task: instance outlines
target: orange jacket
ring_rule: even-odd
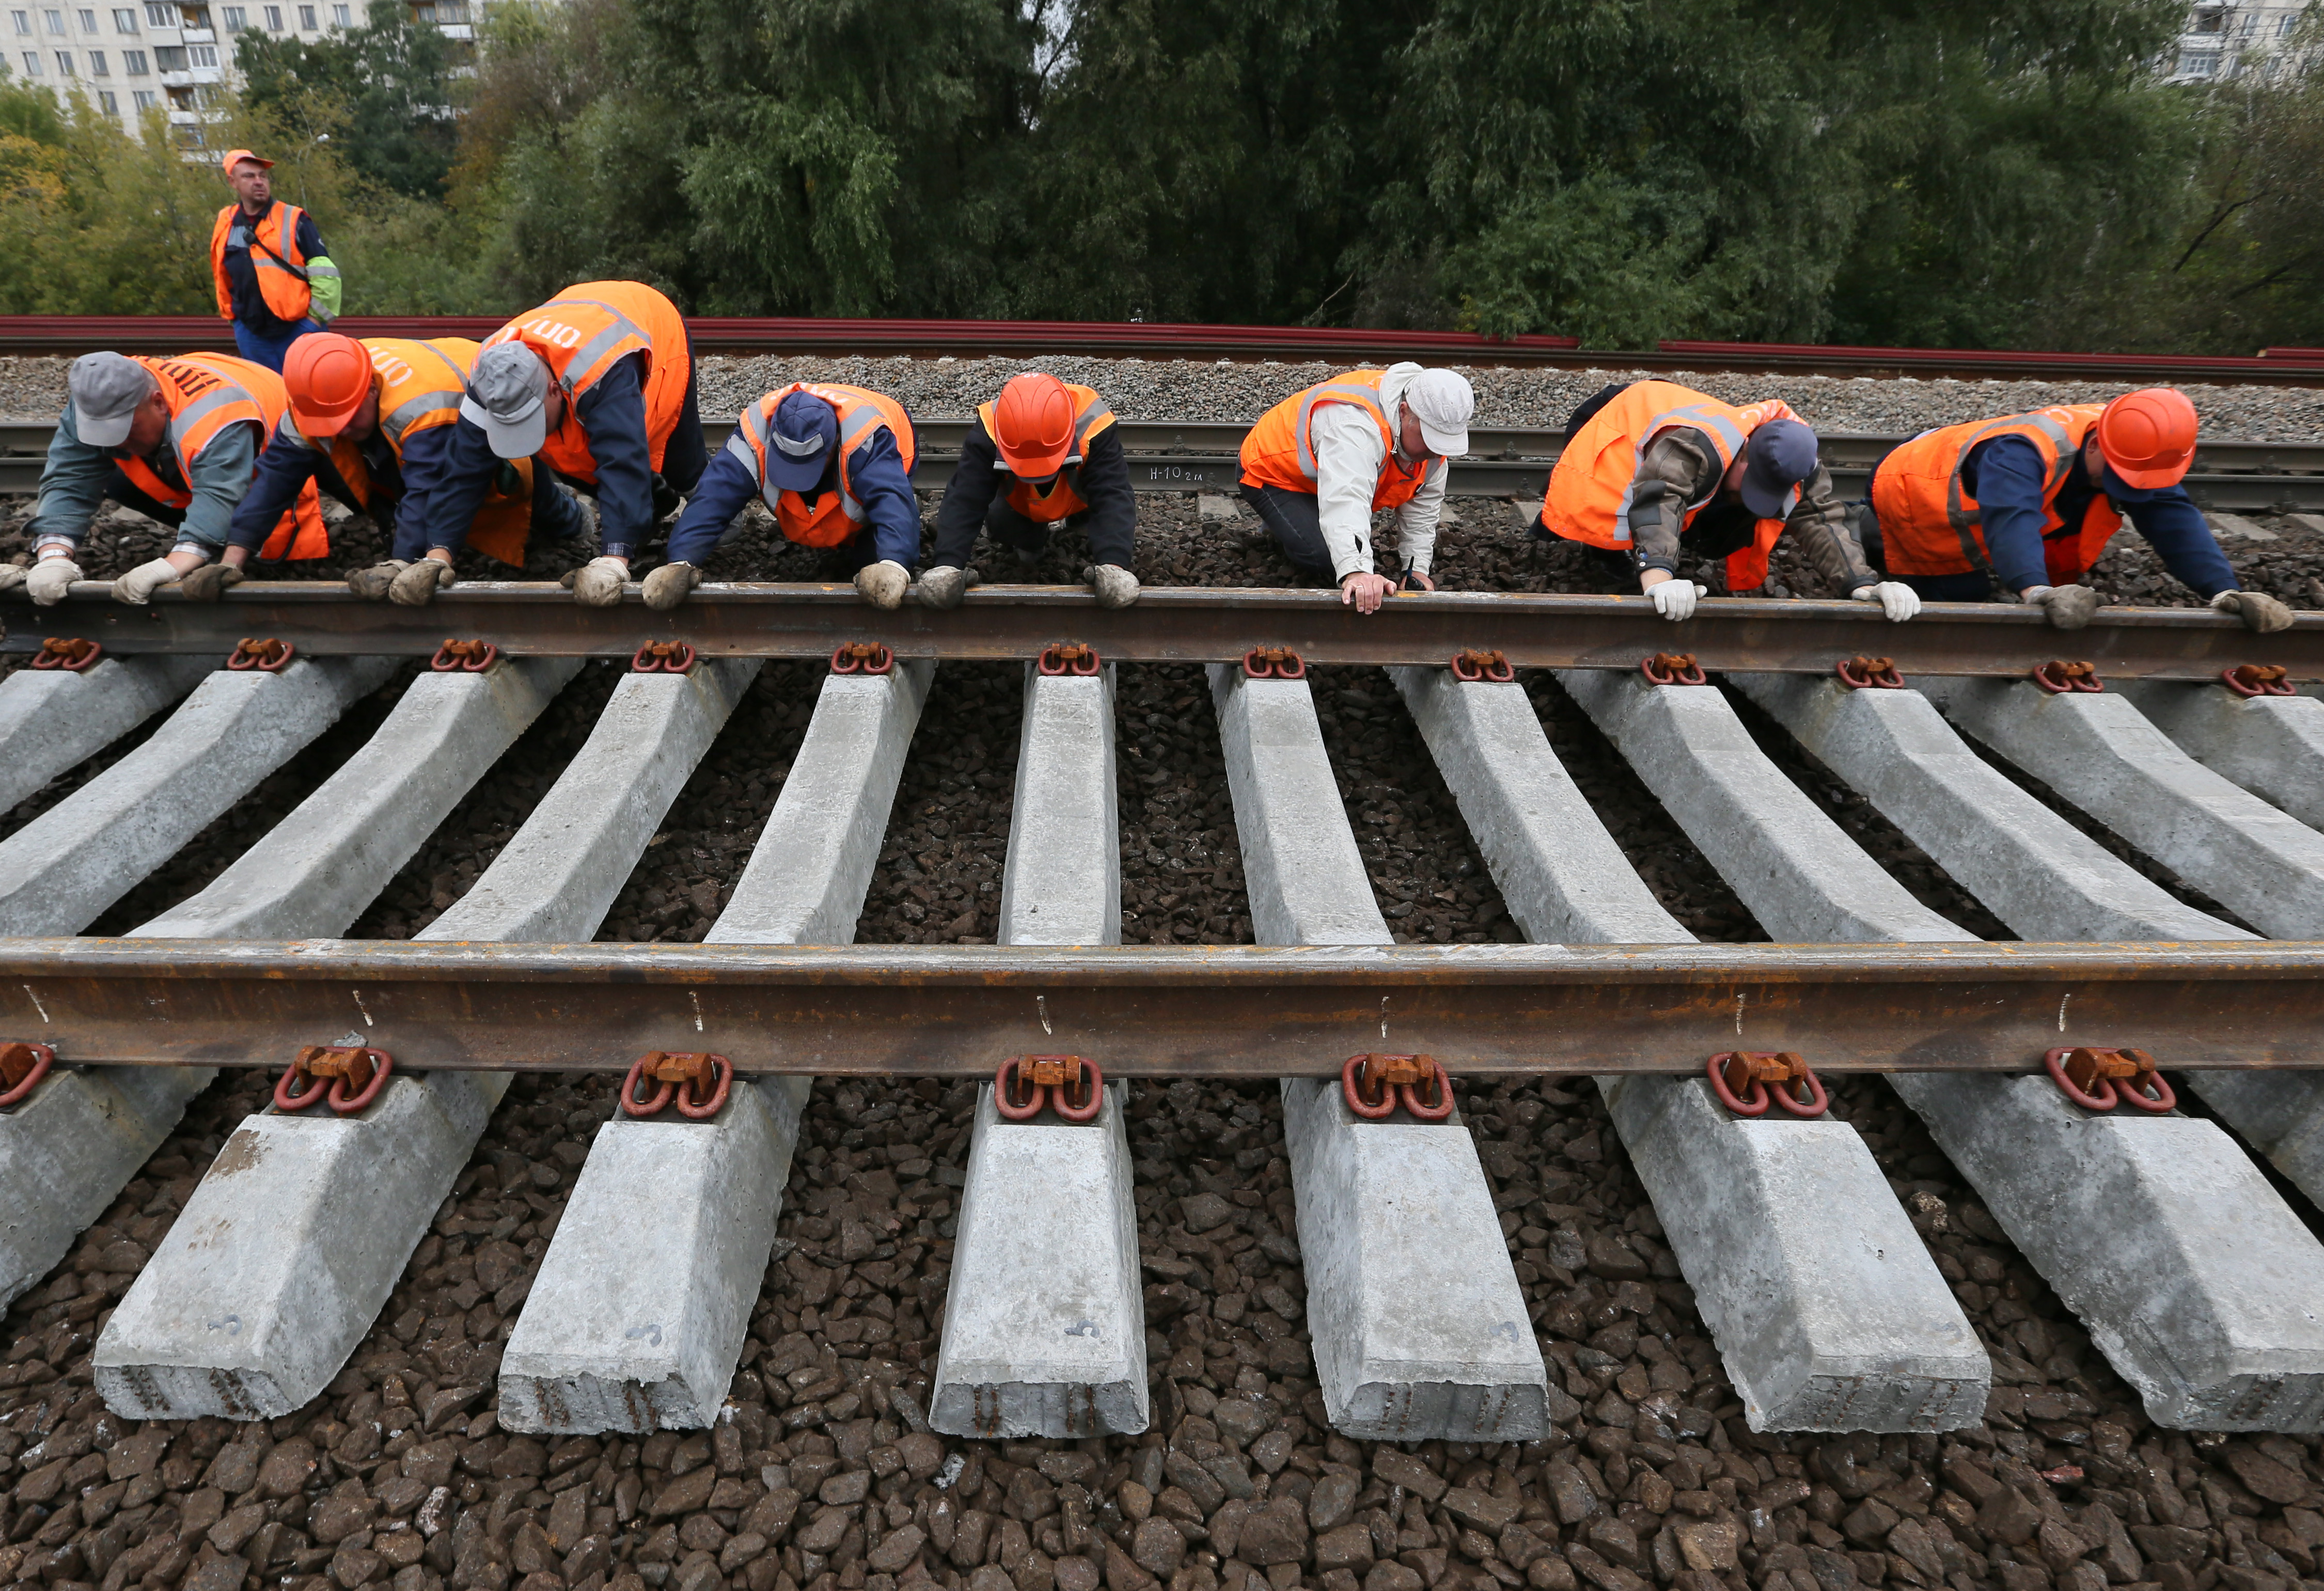
[[[1065,463],[1046,494],[1037,490],[1032,483],[1012,477],[1010,488],[1002,496],[1018,513],[1036,523],[1057,523],[1090,507],[1079,492],[1080,465],[1086,457],[1088,440],[1115,423],[1115,417],[1094,390],[1076,383],[1063,383],[1076,404],[1073,443]],[[988,437],[997,438],[996,419],[997,400],[980,404],[977,412]]]
[[[308,280],[297,273],[309,264],[298,244],[299,223],[305,213],[298,207],[279,202],[254,230],[251,254],[261,292],[270,310],[285,321],[296,322],[310,315],[311,293]],[[233,320],[232,291],[225,263],[228,236],[241,207],[238,203],[223,208],[215,220],[210,249],[217,300],[222,318]]]
[[[192,464],[210,442],[233,423],[254,423],[259,428],[256,453],[288,410],[288,397],[281,377],[262,366],[233,356],[203,353],[168,358],[140,357],[135,361],[153,374],[171,417],[166,437],[178,460],[180,483],[190,480]],[[328,539],[315,484],[310,478],[260,548],[261,559],[313,559],[328,556]],[[131,456],[117,461],[131,483],[157,501],[181,510],[194,501],[189,486],[168,483],[142,458]]]
[[[2045,468],[2043,540],[2045,561],[2052,584],[2072,584],[2093,565],[2122,521],[2120,513],[2102,492],[2093,497],[2080,526],[2066,527],[2054,507],[2105,405],[2092,404],[2054,408],[1930,430],[1892,451],[1877,468],[1871,494],[1884,544],[1886,566],[1891,575],[1935,575],[1991,570],[1978,504],[1963,487],[1963,464],[1973,447],[2001,437],[2021,437],[2039,451]]]
[[[1371,506],[1375,511],[1402,506],[1416,494],[1438,460],[1409,465],[1397,462],[1396,433],[1379,397],[1385,370],[1360,369],[1306,389],[1271,408],[1246,435],[1240,451],[1241,478],[1246,483],[1313,494],[1318,491],[1318,469],[1313,446],[1312,418],[1319,404],[1351,403],[1365,409],[1379,429],[1386,449]]]
[[[913,428],[901,404],[886,395],[861,388],[837,384],[798,383],[769,393],[743,411],[727,446],[752,465],[763,496],[788,540],[813,547],[835,547],[857,537],[867,513],[851,489],[848,458],[882,425],[892,432],[907,474],[912,467],[916,452]],[[837,492],[825,494],[811,510],[802,493],[770,488],[765,462],[773,417],[781,401],[794,392],[807,392],[833,406],[839,424]]]
[[[1563,449],[1550,478],[1542,517],[1545,526],[1562,538],[1611,550],[1627,550],[1633,545],[1629,510],[1646,452],[1656,437],[1674,428],[1691,428],[1711,438],[1723,470],[1732,464],[1754,430],[1773,419],[1797,418],[1779,399],[1738,408],[1674,382],[1646,381],[1632,384],[1606,404]],[[1728,590],[1743,592],[1765,584],[1768,555],[1786,524],[1777,518],[1757,520],[1753,544],[1729,555],[1726,563]],[[1690,525],[1718,493],[1684,507],[1681,525]],[[1785,503],[1787,510],[1799,501],[1795,487]]]
[[[567,400],[564,424],[548,435],[542,452],[560,474],[595,483],[597,469],[575,409],[579,399],[622,357],[642,354],[646,362],[644,396],[650,467],[661,470],[668,441],[677,428],[690,375],[690,352],[682,317],[667,297],[642,284],[622,280],[578,283],[537,308],[523,313],[484,340],[484,347],[517,338],[542,356]]]

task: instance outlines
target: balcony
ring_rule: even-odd
[[[208,28],[188,28],[181,31],[180,37],[185,43],[216,43],[217,37],[215,31]]]
[[[439,34],[449,40],[466,41],[473,41],[474,32],[472,25],[464,23],[445,23],[438,26]]]

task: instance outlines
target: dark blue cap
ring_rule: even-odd
[[[1791,491],[1814,474],[1818,463],[1818,440],[1812,428],[1796,419],[1778,418],[1759,426],[1748,438],[1741,496],[1746,509],[1758,519],[1784,518]]]
[[[835,412],[828,402],[807,392],[794,392],[783,398],[775,413],[765,462],[770,483],[778,490],[805,492],[819,485],[837,445],[838,427]]]

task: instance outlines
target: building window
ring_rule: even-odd
[[[282,13],[280,5],[268,5],[263,8],[264,24],[267,31],[271,32],[279,32],[282,31]]]
[[[147,56],[143,50],[125,50],[124,53],[124,67],[125,75],[133,77],[148,76]]]
[[[335,26],[345,30],[351,26],[350,7],[346,4],[334,4],[331,8]]]
[[[29,35],[32,32],[30,12],[23,10],[14,10],[11,14],[14,32],[19,35]]]
[[[247,27],[245,7],[229,5],[223,8],[224,30],[230,34],[238,33]]]
[[[69,51],[57,51],[55,56],[60,76],[69,79],[75,77],[72,57]]]
[[[120,114],[116,97],[113,92],[101,90],[98,95],[102,110],[107,115],[116,116]]]
[[[217,52],[215,46],[199,44],[189,47],[190,61],[193,68],[215,69],[218,66]]]
[[[52,8],[42,12],[48,32],[53,35],[63,36],[66,32],[62,12]]]
[[[2198,78],[2211,78],[2218,75],[2219,65],[2219,56],[2214,52],[2190,53],[2182,53],[2180,62],[2181,75]]]
[[[97,30],[97,15],[94,10],[84,8],[78,10],[78,15],[81,32],[85,33],[96,33]]]
[[[189,68],[187,47],[158,45],[154,51],[156,69],[163,72],[184,71]]]
[[[22,53],[27,77],[38,78],[43,74],[40,58],[36,51],[26,51]]]
[[[107,61],[104,52],[98,50],[89,50],[88,54],[90,68],[90,75],[98,78],[110,76]]]
[[[153,108],[158,103],[158,96],[152,90],[137,90],[133,92],[133,98],[135,108],[140,112]]]

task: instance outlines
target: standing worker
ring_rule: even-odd
[[[2239,590],[2237,577],[2181,483],[2194,458],[2199,418],[2190,401],[2175,389],[2134,391],[2107,403],[2057,407],[1925,431],[1890,453],[1876,469],[1870,499],[1877,521],[1867,539],[1887,572],[1932,601],[1994,601],[1997,588],[2043,608],[2057,629],[2081,629],[2101,605],[2097,592],[2080,584],[2126,514],[2173,575],[2219,611],[2236,613],[2251,631],[2272,632],[2292,623],[2292,610],[2270,595]]]
[[[35,603],[51,605],[65,598],[71,582],[84,577],[76,555],[101,501],[108,497],[179,530],[171,553],[140,566],[112,583],[115,600],[143,606],[161,586],[176,583],[189,598],[211,600],[240,576],[210,561],[226,548],[235,512],[251,488],[262,444],[288,408],[283,384],[272,372],[232,356],[199,353],[171,358],[129,357],[107,351],[77,358],[69,372],[69,400],[43,464],[35,514],[27,529],[37,557],[25,583]],[[328,541],[315,486],[309,481],[265,528],[263,557],[311,559],[327,556]]]
[[[1690,618],[1706,588],[1674,575],[1681,554],[1725,558],[1728,593],[1754,590],[1766,581],[1769,552],[1786,529],[1799,533],[1819,574],[1856,600],[1878,602],[1890,621],[1904,621],[1919,612],[1920,598],[1907,584],[1881,581],[1868,563],[1845,505],[1837,499],[1814,433],[1778,399],[1737,407],[1674,382],[1646,381],[1602,390],[1575,412],[1551,477],[1536,536],[1552,535],[1598,548],[1623,580],[1634,575],[1662,617],[1675,621]]]
[[[211,258],[219,314],[233,324],[237,348],[244,358],[279,372],[289,347],[299,337],[325,328],[340,311],[342,282],[311,217],[301,207],[276,201],[272,195],[270,170],[274,163],[242,148],[226,154],[222,164],[237,201],[220,211],[212,228]]]
[[[1033,567],[1058,524],[1084,529],[1093,562],[1082,572],[1102,607],[1120,608],[1135,603],[1140,586],[1132,570],[1137,510],[1127,463],[1113,414],[1093,390],[1041,372],[1025,372],[1006,382],[997,399],[981,405],[938,511],[934,548],[919,586],[923,602],[940,608],[954,608],[980,576],[968,564],[980,529],[1014,552],[1020,570]]]
[[[488,336],[471,370],[442,474],[428,493],[414,532],[425,554],[392,579],[390,599],[405,605],[426,605],[438,588],[455,583],[452,562],[503,462],[531,457],[597,501],[601,555],[566,578],[577,601],[591,606],[617,605],[626,584],[630,554],[697,483],[707,464],[687,332],[677,308],[664,295],[639,282],[602,281],[576,284]]]
[[[858,593],[876,607],[891,611],[899,605],[919,556],[920,520],[909,477],[916,449],[913,427],[901,403],[868,389],[837,384],[797,383],[765,395],[743,411],[724,450],[705,468],[669,541],[669,561],[647,575],[641,593],[648,608],[665,611],[677,606],[701,580],[700,565],[728,535],[752,495],[766,501],[786,539],[807,547],[836,549],[848,563]]]
[[[1299,575],[1338,584],[1342,602],[1369,615],[1400,586],[1434,590],[1429,572],[1445,492],[1448,459],[1466,454],[1474,397],[1468,380],[1453,372],[1405,362],[1379,370],[1358,370],[1308,388],[1270,409],[1247,434],[1240,450],[1241,492]],[[1388,508],[1398,510],[1397,554],[1405,569],[1401,582],[1375,572],[1370,516]]]

